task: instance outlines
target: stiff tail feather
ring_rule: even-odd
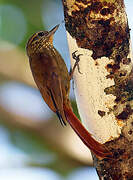
[[[104,145],[95,140],[91,135],[84,127],[81,123],[79,119],[75,116],[75,114],[73,113],[71,108],[67,108],[64,104],[64,112],[66,116],[66,118],[68,122],[83,142],[98,158],[102,158],[102,159],[106,158],[110,158],[112,157],[112,153],[108,150],[107,149]]]

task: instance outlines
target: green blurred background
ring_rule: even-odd
[[[89,151],[71,129],[68,124],[64,129],[60,124],[56,116],[49,109],[42,99],[40,94],[37,89],[31,74],[28,61],[25,50],[26,42],[31,35],[37,31],[42,30],[49,30],[61,22],[59,29],[55,35],[54,42],[55,47],[57,48],[63,57],[69,69],[70,69],[70,61],[66,37],[64,23],[62,23],[63,17],[63,10],[61,0],[14,0],[0,0],[0,179],[9,180],[7,179],[14,180],[36,180],[79,180],[81,179],[86,180],[90,179],[98,180],[95,169],[92,166],[92,159]],[[71,98],[74,111],[78,116],[78,113],[73,92],[73,88],[71,88]],[[128,8],[129,17],[131,17],[132,13],[133,2],[127,0],[126,4]],[[132,27],[132,19],[130,21]]]

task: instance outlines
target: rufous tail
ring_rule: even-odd
[[[104,145],[95,140],[91,135],[85,128],[81,123],[80,121],[73,112],[71,108],[67,108],[64,104],[64,112],[66,116],[66,118],[68,122],[73,129],[77,134],[85,145],[99,158],[103,159],[106,158],[110,158],[112,157],[112,153],[108,150],[107,149]]]

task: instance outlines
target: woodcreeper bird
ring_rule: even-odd
[[[26,48],[29,59],[31,69],[36,85],[37,85],[44,100],[51,110],[56,113],[60,121],[65,126],[67,121],[73,129],[77,134],[86,146],[99,158],[108,158],[112,156],[111,152],[102,144],[96,141],[91,135],[84,127],[74,113],[73,113],[69,97],[70,85],[70,81],[75,68],[78,63],[77,61],[76,61],[71,73],[71,76],[68,72],[68,70],[65,63],[63,59],[57,50],[54,48],[53,43],[53,38],[54,34],[58,28],[59,26],[60,25],[56,25],[52,30],[48,31],[41,31],[36,33],[31,36],[27,43],[27,47]]]

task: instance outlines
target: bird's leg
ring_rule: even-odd
[[[72,79],[73,75],[74,72],[76,67],[77,67],[79,73],[82,74],[80,71],[79,63],[80,59],[79,57],[82,55],[84,54],[82,54],[76,55],[77,50],[73,52],[72,55],[73,59],[77,60],[76,61],[73,67],[73,68],[70,69],[70,74],[69,72],[70,76],[70,81]]]

